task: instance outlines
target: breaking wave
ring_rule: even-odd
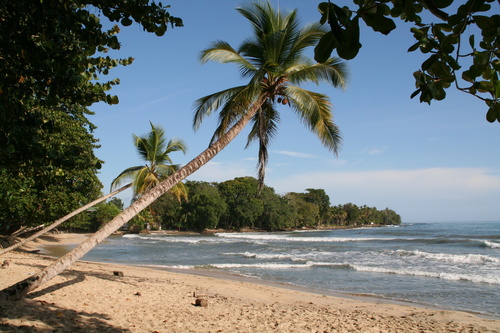
[[[443,253],[431,253],[415,250],[417,251],[397,250],[396,254],[400,256],[414,256],[420,258],[429,259],[439,261],[452,263],[459,264],[487,264],[491,263],[496,265],[500,265],[500,258],[498,258],[486,255],[474,254],[467,254],[459,255]]]

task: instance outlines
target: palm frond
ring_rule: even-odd
[[[112,191],[120,186],[125,182],[127,181],[128,182],[134,179],[135,175],[136,172],[142,168],[144,168],[144,166],[136,166],[128,168],[127,169],[123,171],[112,181],[111,186],[111,191]]]
[[[168,164],[170,165],[164,164],[160,165],[158,165],[156,171],[157,177],[160,181],[164,180],[170,176],[176,171],[180,169],[180,165]]]
[[[173,152],[182,151],[180,152],[186,153],[186,147],[187,147],[184,141],[180,139],[176,138],[171,138],[165,146],[164,150],[156,158],[156,165],[159,166],[163,164],[171,164],[173,163],[169,155]]]
[[[137,197],[144,193],[159,183],[159,179],[157,178],[156,174],[152,172],[149,168],[145,167],[138,171],[133,185],[134,191],[134,196]]]
[[[247,139],[247,143],[245,149],[249,147],[251,143],[257,140],[264,141],[267,143],[271,142],[272,138],[274,138],[278,131],[278,124],[280,120],[280,116],[279,112],[275,109],[273,103],[265,103],[262,108],[254,117],[254,122]]]
[[[313,82],[317,84],[321,81],[326,81],[335,87],[346,88],[347,86],[347,72],[345,64],[340,59],[334,58],[330,58],[327,62],[310,64],[309,62],[302,61],[301,64],[288,68],[288,77],[290,82],[298,85],[299,84],[307,82]]]
[[[204,118],[210,115],[214,112],[234,98],[234,96],[246,88],[246,86],[240,86],[238,87],[230,88],[201,98],[196,101],[194,106],[195,108],[195,114],[193,122],[193,127],[196,131],[201,124]]]
[[[342,141],[339,129],[333,122],[333,115],[331,109],[331,104],[327,96],[325,95],[313,92],[294,86],[287,86],[286,93],[290,100],[290,104],[304,123],[308,126],[310,130],[318,136],[325,147],[337,154]]]
[[[188,200],[188,191],[184,183],[180,182],[179,182],[169,191],[178,201],[180,204],[182,201],[183,200],[187,202]]]
[[[243,57],[226,42],[222,41],[217,41],[212,44],[212,46],[206,49],[201,52],[200,61],[205,64],[208,61],[213,61],[221,63],[236,63],[239,67],[249,69],[255,69],[254,66]]]
[[[264,54],[265,49],[253,38],[249,38],[244,41],[241,45],[238,51],[241,54],[256,68],[252,70],[249,69],[243,70],[240,67],[240,75],[243,77],[247,77],[253,74],[257,70],[262,68],[264,64],[261,62],[266,58]]]
[[[258,140],[259,142],[258,162],[257,166],[258,172],[258,179],[259,193],[263,189],[266,169],[268,160],[268,150],[267,148],[277,132],[280,117],[278,111],[274,108],[273,103],[267,102],[263,104],[261,109],[254,117],[254,123],[248,137],[246,148],[254,141]]]
[[[293,64],[297,58],[297,56],[301,56],[304,50],[309,47],[315,46],[319,40],[324,34],[326,31],[319,23],[316,23],[307,25],[300,30],[295,36],[293,40],[293,44],[290,50],[288,57],[285,61],[288,64]]]
[[[255,101],[259,96],[262,90],[260,82],[258,83],[252,83],[252,81],[237,94],[220,109],[218,126],[211,140],[210,145],[220,137],[239,120]]]

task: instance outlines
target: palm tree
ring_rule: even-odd
[[[337,154],[341,139],[337,126],[333,123],[331,107],[327,96],[306,90],[297,86],[302,83],[309,82],[317,83],[321,80],[326,80],[334,86],[345,87],[345,72],[343,64],[337,59],[329,59],[324,63],[315,63],[302,55],[304,48],[315,45],[324,32],[317,23],[299,29],[296,10],[286,16],[274,11],[269,3],[238,9],[238,11],[251,22],[254,30],[254,36],[244,41],[237,51],[226,42],[218,41],[202,52],[201,62],[213,61],[236,64],[244,78],[249,78],[249,84],[227,89],[202,98],[197,101],[193,127],[198,128],[204,118],[220,107],[219,123],[212,140],[211,144],[227,131],[248,109],[259,97],[265,96],[264,102],[258,109],[252,120],[253,126],[248,136],[247,147],[254,141],[259,141],[258,175],[259,179],[259,191],[263,188],[266,166],[268,159],[268,144],[276,134],[280,117],[276,104],[289,105],[301,119],[320,139],[327,148]]]
[[[318,134],[323,144],[336,151],[340,139],[336,126],[332,123],[330,105],[326,96],[305,90],[293,85],[308,82],[317,82],[324,80],[335,86],[345,87],[344,68],[337,60],[330,59],[323,64],[315,64],[302,57],[302,51],[309,46],[313,46],[324,33],[317,24],[300,29],[295,11],[285,15],[274,11],[269,4],[256,4],[237,10],[253,24],[255,37],[244,44],[239,53],[223,42],[214,43],[217,47],[206,50],[202,53],[202,61],[213,60],[224,62],[233,62],[239,65],[243,75],[251,80],[247,85],[226,90],[201,99],[197,103],[194,124],[196,128],[204,117],[221,108],[219,125],[208,148],[157,186],[143,194],[129,207],[73,250],[37,274],[2,291],[6,299],[18,299],[52,278],[71,265],[121,226],[171,188],[203,166],[232,141],[251,120],[254,124],[248,141],[258,138],[261,145],[260,152],[260,164],[265,165],[267,154],[266,146],[276,129],[279,114],[274,106],[274,100],[289,103],[311,130]],[[258,172],[263,178],[263,167]]]
[[[164,129],[154,125],[150,121],[151,130],[146,136],[140,137],[133,133],[133,142],[141,158],[148,163],[145,165],[141,165],[128,168],[122,172],[112,181],[111,188],[112,190],[125,182],[132,182],[134,195],[133,200],[135,200],[146,192],[154,187],[178,170],[180,166],[173,163],[170,157],[170,153],[178,151],[186,152],[186,145],[181,139],[174,138],[167,141]],[[179,181],[169,192],[173,194],[180,203],[182,199],[187,200],[187,191],[183,183]],[[150,205],[151,215],[153,213]]]
[[[124,182],[132,181],[134,194],[134,199],[136,199],[146,192],[154,187],[167,178],[181,167],[173,163],[170,157],[170,153],[179,151],[186,152],[186,145],[182,140],[175,138],[171,139],[167,142],[164,129],[154,125],[150,121],[151,130],[146,136],[140,137],[134,134],[133,139],[134,144],[141,158],[149,163],[147,164],[128,168],[119,174],[112,182],[111,189],[118,187]],[[185,188],[182,183],[178,183],[170,192],[180,201],[187,198],[187,193]]]

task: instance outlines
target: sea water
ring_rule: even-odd
[[[407,223],[396,226],[285,232],[259,232],[173,235],[167,234],[129,235],[111,237],[88,253],[82,260],[119,263],[146,266],[154,268],[208,270],[246,276],[272,282],[304,287],[317,292],[337,292],[351,294],[362,294],[397,301],[405,301],[438,308],[469,311],[489,315],[500,316],[500,222],[455,223]]]

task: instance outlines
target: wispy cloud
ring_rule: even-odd
[[[311,154],[297,152],[282,150],[277,150],[279,151],[274,151],[274,153],[280,154],[292,157],[303,158],[311,159],[312,158],[316,158],[316,156]]]
[[[387,151],[387,147],[371,147],[373,148],[369,148],[362,151],[363,154],[367,154],[371,156],[378,155],[379,155],[386,152]]]
[[[302,192],[307,188],[323,188],[330,197],[332,205],[342,204],[350,202],[360,205],[374,206],[380,209],[389,208],[400,214],[405,222],[420,221],[451,221],[498,220],[500,215],[500,206],[497,201],[500,196],[500,170],[484,168],[446,168],[442,167],[404,170],[351,171],[341,172],[312,172],[296,173],[286,177],[284,173],[269,169],[266,178],[266,184],[273,187],[277,193]],[[233,163],[210,162],[194,174],[188,179],[220,182],[238,177],[250,176],[256,177],[255,164],[242,161]]]
[[[209,162],[191,176],[188,178],[191,180],[196,180],[212,182],[220,182],[233,179],[237,177],[255,176],[255,164],[247,164],[243,165],[239,163],[233,163],[215,162],[211,161],[213,162]]]
[[[306,173],[298,174],[285,178],[268,180],[269,185],[274,187],[278,193],[295,192],[301,192],[308,188],[322,188],[329,194],[332,202],[341,203],[352,202],[358,204],[365,204],[382,208],[388,207],[394,209],[408,220],[468,220],[480,218],[485,219],[497,219],[500,214],[500,206],[497,201],[500,196],[500,175],[494,170],[483,168],[428,168],[412,170],[389,170],[350,172],[336,172]]]

